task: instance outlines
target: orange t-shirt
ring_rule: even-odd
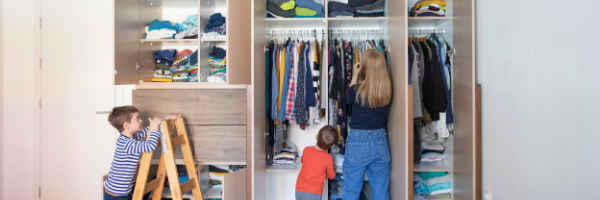
[[[322,195],[323,187],[324,187],[323,183],[327,175],[329,179],[334,179],[336,175],[334,169],[333,164],[333,160],[332,156],[325,151],[317,149],[313,146],[304,148],[303,154],[301,159],[302,167],[297,179],[296,186],[296,191],[301,191],[301,192],[317,194]]]

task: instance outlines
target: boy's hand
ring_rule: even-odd
[[[162,119],[158,117],[154,117],[153,119],[149,118],[150,124],[150,125],[151,130],[155,130],[159,131],[158,130],[160,123],[161,125]]]
[[[179,118],[180,117],[182,116],[180,115],[169,115],[164,118],[167,120],[174,120]]]

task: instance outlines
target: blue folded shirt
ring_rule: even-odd
[[[165,28],[173,30],[177,30],[176,29],[173,25],[171,25],[170,21],[159,21],[157,18],[156,20],[152,22],[149,26],[148,31],[159,30]]]

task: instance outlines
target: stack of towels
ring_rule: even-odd
[[[197,50],[193,52],[191,50],[187,49],[178,52],[176,49],[165,49],[154,52],[155,61],[156,65],[156,70],[154,74],[154,78],[152,80],[156,82],[198,82],[198,54]]]
[[[414,181],[415,191],[418,197],[428,199],[452,199],[452,186],[451,179],[450,175],[445,172],[420,172],[414,174]]]
[[[445,17],[446,5],[446,1],[444,0],[423,0],[419,2],[410,10],[410,15],[416,17]]]
[[[170,21],[161,21],[157,19],[150,24],[150,25],[145,27],[146,39],[184,39],[197,38],[198,32],[198,15],[192,15],[187,17],[185,21],[181,23],[175,23],[173,26]]]
[[[226,82],[226,50],[223,49],[215,46],[213,49],[212,53],[209,54],[209,58],[208,61],[210,68],[210,76],[207,77],[207,81],[210,82]]]
[[[381,17],[385,16],[385,0],[330,0],[328,5],[328,9],[329,17],[336,18],[364,17]]]
[[[216,14],[211,15],[209,21],[209,22],[203,32],[201,37],[205,39],[225,39],[226,37],[226,18],[221,15],[223,14],[219,13],[214,13]]]
[[[296,146],[292,143],[287,142],[283,144],[283,146],[282,150],[277,153],[279,154],[274,155],[273,161],[273,165],[296,165],[299,161],[300,160],[297,151],[298,153]]]
[[[323,5],[322,3],[318,3],[313,0],[268,0],[267,3],[267,17],[270,18],[324,18]]]

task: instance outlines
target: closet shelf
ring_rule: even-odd
[[[329,26],[329,28],[334,29],[344,28],[351,27],[360,28],[375,29],[379,29],[379,27],[386,27],[387,25],[388,17],[373,17],[371,18],[329,18],[327,19]]]
[[[136,90],[145,89],[246,89],[247,85],[230,85],[223,83],[215,83],[199,82],[201,83],[195,82],[188,83],[174,82],[143,82],[136,85]]]
[[[283,29],[292,28],[297,30],[298,29],[313,29],[316,27],[322,26],[323,28],[320,29],[324,29],[326,20],[325,18],[268,18],[266,19],[267,29]]]
[[[185,165],[185,160],[183,159],[175,159],[176,166],[177,165]],[[152,159],[151,162],[152,165],[158,165],[160,163],[160,159]],[[198,164],[195,160],[194,163],[194,164]]]
[[[408,26],[409,28],[414,27],[435,27],[440,26],[452,21],[454,17],[408,17]]]
[[[419,195],[415,193],[414,196],[414,200],[427,200],[427,198],[417,196]],[[453,198],[449,199],[435,199],[438,200],[453,200]],[[450,194],[454,195],[453,193]]]
[[[217,188],[211,187],[207,190],[202,192],[203,194],[203,198],[206,199],[222,199],[222,188]]]
[[[139,41],[143,43],[150,42],[158,42],[175,43],[181,43],[192,44],[199,41],[199,39],[140,39]]]
[[[203,165],[246,165],[246,162],[221,162],[203,161],[200,162],[194,161],[194,164]],[[184,159],[175,159],[176,166],[177,165],[184,165],[185,163]],[[157,165],[161,162],[160,161],[159,159],[152,159],[150,164]]]
[[[266,21],[312,21],[323,20],[326,18],[266,18]]]
[[[267,172],[299,172],[301,169],[301,164],[296,164],[298,165],[279,166],[273,165],[267,167]]]
[[[429,165],[415,164],[413,170],[415,172],[452,172],[453,170],[453,168],[445,163],[444,163],[440,165]]]
[[[226,42],[226,39],[201,39],[202,42]]]

